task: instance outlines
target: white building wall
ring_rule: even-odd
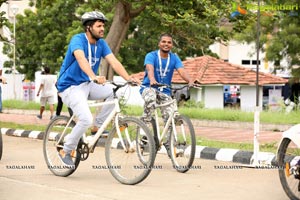
[[[201,102],[202,100],[202,88],[191,88],[190,91],[190,100],[192,100],[196,102]]]
[[[205,108],[214,108],[223,109],[223,86],[205,86],[204,98]]]
[[[7,84],[1,84],[2,90],[2,100],[14,99],[18,100],[22,100],[23,98],[23,85],[22,81],[24,77],[24,75],[16,74],[3,74],[3,78],[4,76],[6,78]]]
[[[256,87],[254,86],[240,86],[240,106],[242,111],[251,111],[251,112],[255,111],[256,103]],[[262,109],[262,87],[259,87],[259,105],[261,111]]]
[[[211,51],[217,54],[221,59],[226,60],[231,63],[234,64],[240,65],[245,67],[248,68],[256,70],[256,63],[252,63],[257,61],[256,60],[257,57],[256,52],[256,46],[254,42],[249,44],[243,43],[241,43],[237,41],[232,40],[227,44],[229,45],[225,46],[219,43],[214,44],[209,47]],[[262,72],[268,73],[273,71],[273,64],[274,63],[265,61],[265,53],[264,53],[260,51],[259,53],[259,57],[260,63],[259,70]],[[249,60],[251,64],[242,64],[242,60]]]

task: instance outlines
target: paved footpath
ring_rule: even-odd
[[[197,135],[204,138],[219,141],[242,143],[253,143],[253,123],[227,122],[198,121],[194,120],[193,119],[193,124]],[[230,161],[249,164],[253,161],[253,152],[242,151],[237,149],[218,149],[201,146],[197,146],[196,157],[201,158],[224,161]],[[11,122],[23,124],[28,124],[45,125],[49,123],[50,119],[49,111],[45,111],[44,114],[43,119],[38,119],[36,116],[38,111],[10,110],[4,110],[4,112],[0,114],[0,122]],[[261,126],[258,138],[260,144],[271,143],[279,143],[281,138],[282,132],[288,129],[291,126]],[[0,126],[2,134],[41,139],[43,133],[32,130],[10,130]],[[258,159],[262,162],[270,164],[274,161],[275,155],[267,152],[260,152]],[[276,130],[278,131],[271,131]]]

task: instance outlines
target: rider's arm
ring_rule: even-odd
[[[79,65],[83,72],[87,74],[90,78],[92,80],[98,79],[97,78],[95,74],[91,68],[89,63],[85,56],[83,51],[79,49],[78,49],[73,52],[75,53],[73,53]]]
[[[181,68],[177,69],[177,70],[179,74],[184,80],[188,82],[189,85],[193,85],[193,82],[189,75],[184,68]]]
[[[123,66],[114,55],[114,54],[110,53],[112,54],[108,54],[105,58],[106,60],[111,66],[115,72],[127,81],[131,80],[130,79],[130,77],[127,72]]]
[[[131,81],[135,83],[140,84],[140,80],[134,77],[129,76],[127,72],[123,66],[119,61],[114,55],[114,54],[111,53],[106,56],[105,57],[106,61],[110,64],[115,72],[127,81]]]
[[[153,65],[149,64],[146,64],[145,68],[146,68],[148,75],[148,77],[150,81],[150,85],[154,85],[158,83],[157,82],[154,75],[154,69]]]

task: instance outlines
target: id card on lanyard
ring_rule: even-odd
[[[97,48],[97,42],[96,42],[94,50],[94,62],[92,62],[92,49],[86,34],[85,33],[86,40],[87,38],[88,46],[88,61],[91,68],[94,68],[92,67],[96,64],[97,60],[96,56]]]
[[[160,50],[158,50],[157,55],[158,53],[159,67],[159,73],[161,81],[162,84],[163,82],[163,81],[166,75],[167,71],[169,67],[170,61],[170,55],[168,54],[167,62],[165,67],[164,70],[164,72],[162,68],[163,68],[162,65],[162,60],[160,54]]]

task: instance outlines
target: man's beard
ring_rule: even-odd
[[[93,39],[95,39],[97,41],[102,38],[100,36],[96,36],[89,28],[89,31]]]

